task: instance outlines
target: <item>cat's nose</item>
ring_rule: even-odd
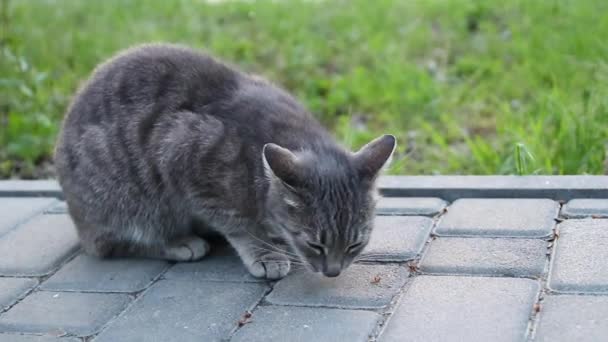
[[[322,273],[327,277],[335,277],[339,276],[339,275],[341,271],[339,269],[335,270],[329,270]]]
[[[341,265],[337,263],[333,264],[331,264],[326,266],[323,270],[323,274],[327,277],[336,277],[340,275],[341,271]]]

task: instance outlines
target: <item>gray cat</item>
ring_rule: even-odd
[[[241,72],[209,56],[185,47],[159,44],[139,46],[122,53],[97,68],[88,82],[80,89],[69,108],[57,143],[55,161],[60,183],[84,250],[100,257],[145,257],[181,261],[199,260],[209,252],[211,246],[199,235],[201,225],[224,236],[236,250],[252,276],[276,280],[286,275],[292,265],[300,265],[329,277],[338,276],[368,244],[375,208],[375,179],[391,156],[396,143],[392,135],[381,136],[354,154],[341,148],[305,108],[284,91],[264,80]]]

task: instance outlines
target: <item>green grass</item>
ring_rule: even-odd
[[[58,0],[0,0],[0,135],[0,178],[15,174],[33,176],[35,168],[49,158],[62,116],[72,94],[98,63],[125,47],[141,42],[160,41],[178,42],[201,48],[251,71],[264,75],[296,94],[346,145],[356,148],[378,134],[389,132],[397,135],[400,145],[391,172],[405,174],[604,174],[608,136],[608,4],[603,0],[518,0],[506,1],[436,0],[404,1],[367,0],[223,2],[215,5],[199,1],[106,0],[102,1]]]

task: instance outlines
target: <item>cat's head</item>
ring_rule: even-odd
[[[270,181],[267,206],[273,223],[299,258],[301,263],[314,272],[320,272],[329,277],[334,277],[351,264],[367,245],[373,228],[376,199],[375,181],[382,169],[388,164],[396,145],[396,138],[391,135],[385,135],[367,144],[357,152],[353,153],[336,149],[320,149],[321,152],[303,151],[291,151],[274,144],[265,144],[263,151],[263,160],[266,174]]]

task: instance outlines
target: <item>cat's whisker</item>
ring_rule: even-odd
[[[293,265],[299,265],[312,267],[310,263],[307,262],[300,259],[295,259],[284,255],[290,262]]]
[[[287,253],[281,250],[271,249],[265,248],[261,246],[253,246],[253,248],[255,248],[259,250],[267,251],[267,252],[279,254],[288,257],[298,258],[300,257],[293,253],[285,254]],[[272,245],[271,246],[272,248]]]
[[[290,257],[289,256],[277,251],[270,249],[258,246],[251,247],[257,250],[272,253],[281,255],[286,257]]]
[[[277,252],[284,253],[282,254],[287,254],[297,256],[297,254],[287,251],[273,244],[263,240],[256,236],[248,230],[246,229],[245,231],[253,238],[257,241],[258,241],[272,248]]]
[[[263,251],[276,253],[284,256],[289,260],[291,264],[296,265],[311,266],[312,268],[311,264],[299,258],[295,258],[291,256],[278,253],[278,252],[261,247],[257,246],[253,247],[257,249]]]
[[[285,256],[292,264],[296,265],[312,266],[310,263],[297,257],[292,256],[288,255],[282,254],[278,252],[271,250],[258,246],[254,246],[255,249],[263,251],[276,253]]]

